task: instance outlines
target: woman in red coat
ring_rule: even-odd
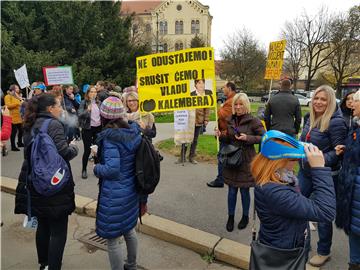
[[[5,106],[4,107],[2,110],[1,117],[1,129],[0,133],[1,137],[1,146],[2,154],[4,157],[7,153],[5,142],[9,139],[12,131],[12,118],[11,118],[9,109]]]

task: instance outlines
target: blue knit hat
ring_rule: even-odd
[[[126,115],[125,109],[122,102],[119,98],[114,96],[110,96],[103,101],[100,107],[100,115],[106,119],[113,119],[124,118]]]

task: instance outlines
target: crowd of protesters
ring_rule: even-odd
[[[310,246],[309,221],[317,222],[319,238],[315,255],[308,262],[315,266],[322,266],[330,259],[333,229],[332,222],[336,219],[336,225],[349,235],[350,256],[349,269],[360,269],[360,146],[359,141],[360,91],[346,93],[341,104],[337,104],[334,91],[330,86],[324,85],[317,88],[312,98],[309,113],[300,129],[301,106],[291,93],[291,82],[283,79],[280,92],[270,99],[265,111],[265,124],[251,114],[249,97],[243,93],[236,94],[235,83],[229,82],[223,87],[227,100],[218,110],[218,127],[214,132],[221,142],[218,157],[218,174],[215,180],[206,184],[211,188],[220,188],[228,184],[227,206],[228,216],[225,227],[230,233],[234,228],[238,190],[241,195],[241,217],[237,227],[241,230],[247,227],[250,217],[250,187],[255,187],[255,208],[260,219],[259,241],[263,244],[282,249],[304,248],[306,259]],[[5,141],[10,137],[11,151],[20,151],[19,147],[24,147],[25,159],[22,166],[17,189],[15,213],[27,214],[26,174],[29,170],[28,153],[33,130],[40,127],[45,119],[52,119],[47,132],[53,140],[59,153],[70,166],[69,161],[79,154],[76,139],[82,138],[84,148],[82,159],[81,178],[87,179],[89,158],[95,161],[94,173],[99,179],[99,192],[96,233],[107,240],[111,269],[136,269],[137,247],[137,236],[134,228],[140,211],[142,216],[146,211],[147,196],[138,196],[134,188],[135,166],[135,153],[140,143],[142,133],[150,139],[156,136],[155,117],[150,113],[140,114],[138,90],[133,86],[124,89],[108,82],[99,81],[94,85],[83,85],[81,94],[76,85],[54,86],[49,89],[41,82],[32,83],[30,93],[23,93],[17,85],[11,85],[5,98],[1,116],[2,155],[6,155]],[[39,222],[36,235],[36,245],[40,269],[61,269],[63,253],[66,241],[68,217],[75,209],[74,196],[74,182],[73,177],[61,192],[50,198],[41,196],[30,185],[31,207]],[[202,128],[208,123],[209,109],[198,109],[196,113],[196,124],[193,143],[188,160],[194,164],[197,139]],[[236,167],[225,166],[219,158],[229,144],[241,150],[241,164]],[[125,239],[128,253],[128,259],[125,265],[119,239],[122,235]],[[194,95],[199,94],[204,80],[194,81],[197,90]],[[266,129],[281,131],[278,133],[265,133]],[[255,151],[255,144],[261,144],[258,155]],[[295,175],[295,164],[299,164],[299,173]]]
[[[1,130],[2,152],[6,156],[6,140],[11,139],[11,151],[20,151],[19,147],[24,147],[24,159],[16,192],[15,214],[27,214],[30,206],[32,215],[37,217],[38,223],[36,234],[36,247],[40,269],[61,269],[63,254],[67,237],[68,217],[75,209],[74,181],[69,161],[79,154],[76,140],[81,138],[84,145],[82,160],[82,178],[86,180],[89,157],[95,160],[94,173],[99,179],[98,215],[96,221],[96,230],[98,234],[108,240],[110,265],[112,269],[137,269],[137,238],[135,228],[140,211],[142,216],[147,210],[147,196],[138,196],[135,187],[135,154],[141,140],[141,133],[151,139],[156,136],[155,117],[150,113],[139,115],[138,96],[136,87],[126,87],[123,92],[121,87],[104,81],[99,81],[94,85],[83,85],[81,96],[76,85],[70,85],[46,87],[43,82],[34,82],[29,89],[21,91],[18,85],[12,85],[5,96],[1,116]],[[47,132],[53,141],[58,153],[67,163],[71,176],[69,180],[61,191],[50,197],[40,194],[34,187],[32,181],[28,181],[32,167],[30,160],[31,152],[31,143],[36,133],[42,126],[46,119],[50,119]],[[128,261],[124,264],[119,237],[125,237],[128,253]],[[94,151],[94,144],[99,151]],[[117,220],[113,218],[116,212]]]

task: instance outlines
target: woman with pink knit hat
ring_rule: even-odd
[[[97,156],[98,162],[94,168],[94,173],[99,179],[99,191],[96,222],[96,232],[101,237],[107,239],[108,251],[111,269],[136,269],[137,245],[137,239],[135,228],[139,214],[139,196],[135,188],[135,158],[136,152],[141,142],[140,126],[136,123],[128,123],[125,109],[120,99],[114,96],[110,96],[103,101],[100,107],[100,112],[103,122],[104,130],[98,134],[97,143],[98,147]],[[127,248],[127,262],[125,266],[120,241],[120,236],[124,236]]]

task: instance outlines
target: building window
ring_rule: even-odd
[[[183,43],[182,42],[178,42],[176,43],[175,44],[175,51],[182,50],[183,48]]]
[[[150,24],[146,24],[146,32],[151,32],[151,25]]]
[[[167,21],[161,21],[159,24],[159,31],[161,35],[166,35],[168,32],[168,28]]]
[[[192,20],[191,23],[191,34],[199,34],[200,32],[200,24],[199,20]]]
[[[176,21],[175,24],[175,34],[183,34],[183,27],[184,29],[183,21]]]
[[[182,10],[182,6],[179,4],[178,3],[177,7],[176,7],[178,11],[181,11]]]

